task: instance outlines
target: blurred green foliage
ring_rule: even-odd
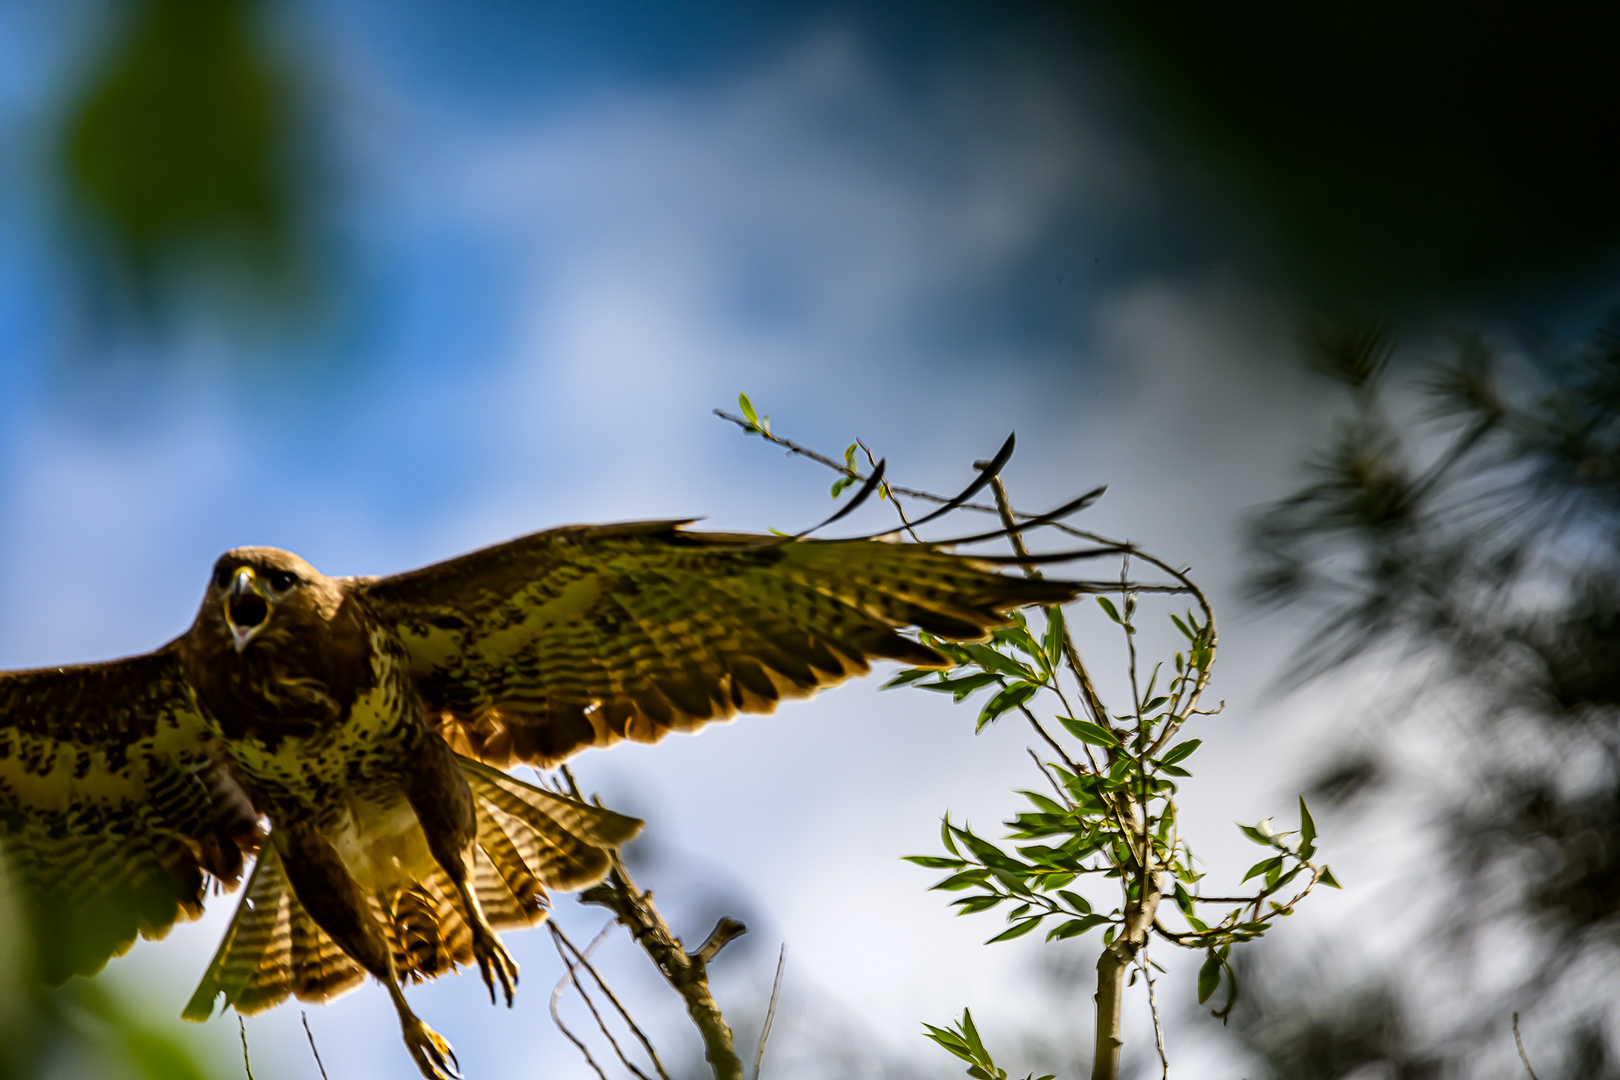
[[[104,975],[93,980],[75,977],[58,989],[40,985],[28,947],[18,935],[0,932],[0,1080],[36,1080],[43,1077],[94,1077],[100,1080],[199,1080],[223,1074],[198,1047],[197,1029],[186,1026],[177,1016],[151,1015],[129,991],[128,981]],[[7,884],[4,865],[0,863],[0,928],[16,926],[20,917]]]
[[[203,1059],[180,1028],[181,1021],[160,1022],[142,1015],[130,1000],[105,981],[76,978],[56,991],[29,986],[6,998],[0,1020],[0,1080],[31,1080],[42,1076],[82,1075],[114,1080],[205,1080],[216,1073],[204,1068]]]
[[[1414,916],[1422,932],[1400,968],[1367,984],[1324,978],[1308,994],[1285,972],[1278,991],[1237,1028],[1275,1076],[1341,1077],[1384,1061],[1394,1076],[1497,1076],[1488,1051],[1509,1016],[1520,1011],[1549,1059],[1539,1075],[1592,1078],[1620,1076],[1620,1053],[1612,1036],[1620,894],[1620,320],[1564,351],[1508,349],[1477,336],[1460,335],[1438,361],[1404,372],[1396,340],[1374,327],[1329,328],[1317,333],[1318,368],[1349,391],[1345,410],[1306,464],[1305,483],[1253,520],[1254,597],[1309,613],[1311,623],[1296,658],[1302,680],[1358,662],[1400,688],[1402,671],[1423,677],[1417,698],[1397,690],[1371,701],[1362,728],[1327,748],[1318,793],[1346,808],[1399,799],[1403,814],[1432,828],[1438,850],[1420,869],[1428,913]],[[1508,975],[1488,984],[1466,980],[1441,1008],[1423,976],[1509,952],[1520,953]],[[1446,721],[1445,779],[1417,750],[1438,718]]]
[[[68,118],[64,139],[64,167],[72,205],[106,246],[122,281],[145,306],[158,299],[162,279],[179,264],[248,272],[262,277],[284,268],[293,222],[293,191],[288,172],[289,89],[272,65],[256,5],[249,0],[145,0],[116,9],[123,23]]]

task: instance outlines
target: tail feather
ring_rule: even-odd
[[[521,898],[530,887],[520,879],[513,884],[513,870],[529,872],[535,887],[547,886],[565,891],[588,886],[606,875],[610,860],[609,852],[638,834],[642,821],[530,785],[496,769],[469,758],[458,759],[472,789],[478,809],[479,843],[501,872],[514,896]]]
[[[532,926],[544,921],[549,911],[547,889],[572,890],[595,882],[608,872],[611,850],[638,834],[641,821],[536,787],[471,759],[458,759],[475,797],[478,847],[474,855],[474,890],[492,926],[501,929]],[[310,918],[294,895],[274,844],[265,844],[223,942],[182,1016],[191,1021],[207,1020],[222,995],[223,1005],[249,1015],[272,1007],[292,995],[303,1001],[325,1002],[361,984],[366,973]],[[472,935],[453,886],[442,870],[371,901],[372,912],[387,929],[399,974],[415,981],[431,979],[473,962]]]
[[[286,898],[291,912],[292,944],[290,960],[292,994],[300,1001],[321,1003],[331,1000],[357,987],[364,981],[365,971],[338,946],[308,915],[292,894],[289,886]],[[281,998],[265,1003],[265,1009],[285,998],[285,993]]]

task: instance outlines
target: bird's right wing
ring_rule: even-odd
[[[0,674],[0,889],[19,905],[31,937],[40,977],[54,985],[74,974],[91,975],[130,947],[136,936],[161,937],[175,921],[199,916],[210,875],[230,887],[240,878],[244,854],[257,850],[260,836],[254,806],[219,761],[214,740],[195,705],[173,648],[113,662]]]

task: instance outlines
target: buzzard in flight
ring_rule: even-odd
[[[0,849],[10,890],[20,902],[44,979],[95,974],[109,958],[200,913],[210,880],[230,890],[256,855],[242,903],[184,1016],[204,1020],[218,1001],[250,1014],[287,998],[321,1002],[373,976],[389,990],[413,1060],[429,1079],[454,1075],[450,1047],[410,1011],[400,986],[476,962],[489,989],[510,1001],[517,970],[494,930],[533,925],[547,917],[547,889],[576,889],[605,875],[612,850],[635,835],[641,822],[520,781],[502,770],[517,761],[548,768],[584,747],[647,741],[804,695],[867,670],[871,658],[944,667],[936,651],[895,631],[915,626],[947,640],[979,639],[1015,606],[1064,602],[1074,591],[1062,583],[997,574],[989,564],[919,544],[688,532],[679,521],[551,529],[392,578],[328,578],[292,553],[258,546],[230,551],[215,563],[196,621],[183,635],[152,653],[103,663],[0,674]]]

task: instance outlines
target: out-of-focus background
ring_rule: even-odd
[[[1612,73],[1620,16],[1600,5],[795,3],[439,0],[18,0],[0,7],[0,669],[90,660],[149,649],[186,628],[215,555],[245,542],[294,548],[328,573],[389,573],[552,524],[697,514],[723,529],[799,528],[827,514],[829,476],[710,416],[746,390],[779,432],[836,454],[860,435],[904,484],[952,491],[1014,429],[1011,493],[1030,510],[1107,482],[1088,524],[1193,567],[1222,613],[1224,652],[1183,828],[1212,865],[1249,863],[1232,819],[1291,818],[1296,793],[1310,794],[1342,892],[1313,898],[1243,962],[1247,999],[1224,1029],[1194,1005],[1192,959],[1156,954],[1173,1074],[1294,1078],[1516,1075],[1513,1013],[1540,1077],[1616,1077],[1614,945],[1620,899],[1620,605],[1613,537],[1620,497],[1620,339],[1602,328],[1620,282],[1620,87]],[[968,1006],[1007,1067],[1079,1075],[1088,1059],[1094,939],[982,946],[994,917],[956,919],[905,854],[934,852],[942,811],[992,832],[1028,781],[1023,733],[870,681],[692,737],[583,755],[575,770],[585,788],[650,822],[632,866],[689,943],[728,913],[751,927],[714,969],[719,1000],[752,1048],[783,942],[789,957],[765,1075],[791,1078],[953,1076],[957,1065],[919,1035]],[[29,988],[16,935],[0,931],[0,1077],[240,1077],[242,1043],[234,1015],[189,1028],[176,1019],[235,905],[222,897],[205,916],[58,993]],[[466,974],[410,991],[474,1079],[592,1076],[545,1011],[561,967],[543,933],[509,938],[524,975],[516,1010],[495,1009]],[[371,986],[306,1014],[329,1075],[351,1080],[410,1073],[387,997]],[[599,954],[619,990],[685,1076],[701,1068],[695,1040],[644,958],[618,939]],[[259,1078],[318,1076],[295,1004],[243,1028]],[[1131,1000],[1126,1069],[1156,1074],[1142,1002]],[[558,922],[589,940],[605,915],[561,897]]]

